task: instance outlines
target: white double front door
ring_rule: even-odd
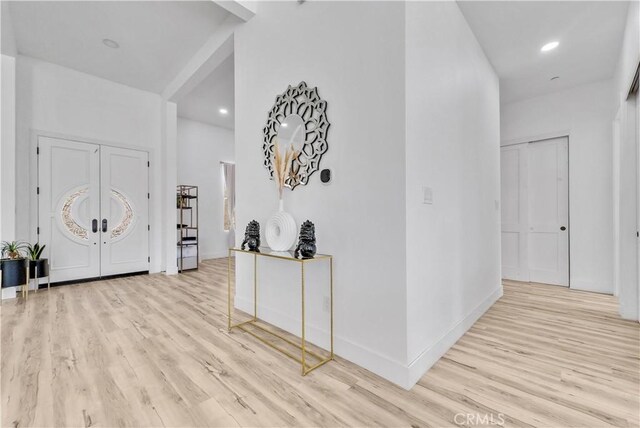
[[[69,140],[39,136],[38,141],[38,186],[39,242],[47,245],[46,252],[49,258],[51,282],[57,282],[144,271],[149,271],[148,172],[148,152]]]
[[[568,139],[564,137],[540,141],[501,147],[502,267],[503,278],[567,286],[569,285],[568,162]]]

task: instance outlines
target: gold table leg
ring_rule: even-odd
[[[254,254],[254,317],[254,321],[257,321],[257,254]]]
[[[305,281],[304,266],[304,262],[301,262],[301,317],[302,322],[301,341],[302,339],[301,348],[301,353],[302,375],[306,375],[306,364],[305,333]]]
[[[29,288],[29,279],[30,281],[29,274],[29,262],[27,259],[26,263],[26,267],[25,271],[26,281],[25,286],[24,286],[22,291],[23,297],[24,297],[28,298]]]
[[[334,312],[333,299],[333,257],[329,257],[330,265],[330,353],[330,359],[333,360],[334,358],[334,318],[333,320],[334,315],[333,310]]]
[[[230,333],[232,326],[232,322],[231,301],[231,257],[232,251],[233,250],[229,249],[228,254],[228,330]]]
[[[299,344],[265,327],[261,326],[258,322],[257,309],[258,289],[257,264],[258,253],[254,253],[254,294],[253,317],[246,321],[233,324],[232,317],[232,313],[233,307],[231,294],[232,290],[231,283],[231,254],[240,250],[229,249],[228,258],[228,329],[230,333],[234,328],[238,328],[254,337],[270,347],[293,359],[301,364],[301,374],[304,376],[319,367],[334,359],[334,323],[333,316],[334,312],[333,301],[333,258],[329,256],[330,268],[330,355],[327,357],[323,357],[307,349],[306,340],[306,318],[305,261],[299,260],[301,267],[300,275],[301,285],[301,341]],[[248,329],[248,325],[251,325],[290,344],[299,348],[302,354],[299,357],[259,336],[255,332]],[[307,365],[307,356],[310,355],[320,361],[310,366]]]

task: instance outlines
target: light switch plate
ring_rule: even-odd
[[[433,204],[433,191],[431,187],[423,186],[423,204]]]

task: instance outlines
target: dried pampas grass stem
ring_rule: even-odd
[[[279,194],[279,199],[282,199],[284,189],[286,180],[291,173],[291,168],[293,160],[297,157],[298,153],[294,148],[292,144],[286,149],[284,155],[280,151],[279,144],[276,139],[274,146],[274,169],[275,179]]]

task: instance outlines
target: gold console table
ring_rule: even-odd
[[[240,329],[301,364],[301,371],[303,376],[334,359],[333,339],[333,259],[331,255],[317,254],[311,259],[296,259],[292,251],[282,252],[277,252],[265,247],[261,247],[260,252],[256,252],[234,248],[229,248],[228,269],[228,332],[235,328]],[[259,319],[257,315],[257,292],[258,288],[257,261],[261,257],[275,258],[300,264],[301,273],[301,343],[297,343],[259,324]],[[308,349],[305,337],[305,265],[313,262],[328,261],[330,270],[330,353],[329,357],[324,357]],[[231,258],[233,252],[253,255],[254,282],[253,303],[253,316],[250,320],[233,324],[232,317],[231,268]],[[300,356],[295,355],[287,350],[270,342],[249,329],[249,324],[289,344],[298,348],[301,352]],[[311,366],[306,362],[308,354],[320,361]]]

